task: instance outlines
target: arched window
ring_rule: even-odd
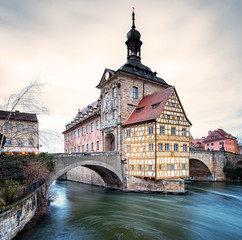
[[[137,87],[133,87],[133,98],[138,99],[138,88]]]

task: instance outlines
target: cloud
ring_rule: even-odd
[[[99,90],[95,89],[105,68],[116,70],[126,62],[126,35],[131,26],[131,19],[132,3],[136,9],[136,27],[141,32],[142,48],[142,62],[148,66],[171,85],[175,85],[189,119],[193,124],[191,131],[196,138],[206,135],[208,130],[216,129],[222,125],[226,130],[234,135],[242,135],[240,90],[242,86],[241,76],[242,48],[241,44],[242,32],[241,26],[242,18],[241,12],[242,2],[238,0],[229,1],[221,0],[196,0],[192,1],[178,0],[168,1],[162,0],[140,1],[108,1],[62,0],[56,1],[42,0],[0,1],[0,42],[1,46],[0,65],[0,92],[1,98],[6,98],[12,93],[20,90],[29,83],[32,78],[40,75],[47,84],[43,90],[43,98],[52,113],[51,120],[48,116],[41,124],[45,128],[50,128],[62,133],[64,125],[74,117],[78,108],[82,108],[99,97]]]

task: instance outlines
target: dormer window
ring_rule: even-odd
[[[137,111],[137,113],[141,112],[142,108],[138,108]]]
[[[152,105],[152,109],[155,109],[159,106],[160,102]]]

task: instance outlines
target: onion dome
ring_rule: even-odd
[[[142,41],[140,40],[141,36],[140,32],[135,29],[136,28],[135,23],[135,14],[133,10],[132,17],[132,25],[131,29],[127,34],[127,39],[128,39],[125,43],[127,46],[127,59],[130,60],[128,59],[139,61],[141,60],[141,49]]]

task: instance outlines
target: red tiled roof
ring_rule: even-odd
[[[156,119],[161,113],[174,87],[168,87],[170,88],[163,89],[150,95],[147,95],[143,97],[143,98],[138,105],[133,111],[129,117],[123,125],[128,125],[136,123],[148,121]],[[158,104],[158,105],[154,110],[152,106],[153,105],[155,105],[153,104]],[[141,109],[141,111],[137,113],[137,109]]]
[[[218,130],[210,131],[209,130],[208,135],[206,139],[205,138],[205,142],[220,140],[229,138],[230,139],[235,139],[235,137],[234,137],[230,134],[229,134],[222,129],[216,129]]]

